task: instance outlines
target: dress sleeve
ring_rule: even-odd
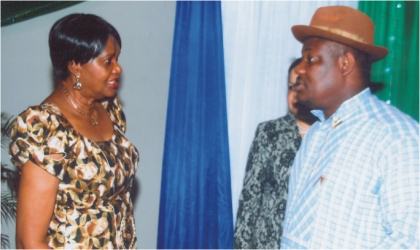
[[[119,128],[124,134],[126,130],[126,120],[124,112],[122,108],[121,102],[120,102],[118,97],[113,98],[115,99],[109,100],[105,105],[103,102],[104,107],[106,107],[106,109],[111,119]]]
[[[255,223],[260,209],[262,192],[261,193],[262,186],[260,173],[262,169],[261,162],[259,161],[261,157],[262,144],[264,140],[263,124],[259,124],[256,130],[255,135],[248,156],[244,179],[242,191],[240,195],[234,234],[234,249],[246,249],[255,248],[253,240],[256,236],[254,235],[255,227]]]
[[[21,169],[24,164],[29,160],[31,161],[49,173],[62,180],[64,174],[63,167],[65,159],[64,160],[67,144],[67,136],[62,124],[55,113],[44,107],[39,106],[35,106],[29,108],[20,114],[15,121],[11,133],[11,141],[9,147],[9,153],[11,156],[11,161],[17,168]],[[63,157],[59,160],[51,159],[48,154],[62,153]]]

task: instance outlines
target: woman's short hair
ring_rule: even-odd
[[[110,36],[121,48],[121,39],[116,29],[106,21],[100,17],[92,14],[71,14],[62,18],[55,23],[50,30],[49,39],[50,56],[52,62],[55,79],[61,81],[67,79],[70,73],[68,69],[68,63],[73,61],[77,64],[79,63],[83,65],[92,59],[96,58],[103,51]]]

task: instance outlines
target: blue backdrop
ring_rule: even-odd
[[[167,116],[162,177],[158,235],[158,248],[233,248],[233,226],[231,192],[226,97],[222,29],[221,2],[187,2],[181,1],[177,4]]]

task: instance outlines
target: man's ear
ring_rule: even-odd
[[[69,72],[75,76],[80,76],[80,70],[81,68],[80,63],[77,63],[77,65],[74,61],[70,61],[67,65],[69,70]]]
[[[339,61],[342,76],[346,76],[347,75],[353,71],[355,66],[355,58],[353,54],[349,52],[346,52],[344,55],[340,56]]]

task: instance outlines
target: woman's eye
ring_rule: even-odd
[[[105,61],[105,64],[110,64],[110,60],[109,59]]]

